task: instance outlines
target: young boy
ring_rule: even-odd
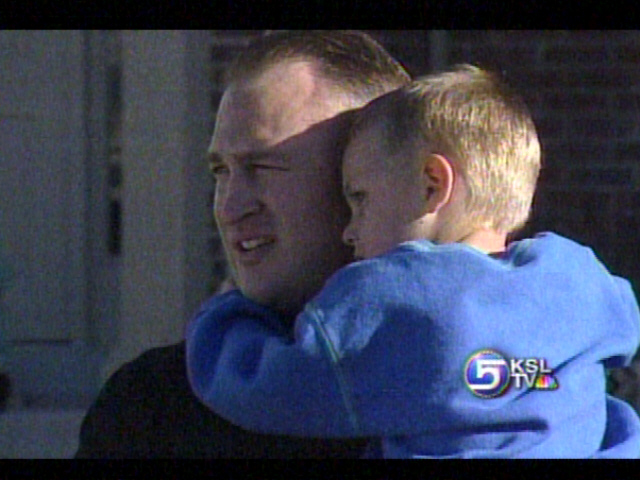
[[[294,338],[286,338],[277,313],[249,301],[237,290],[212,298],[189,326],[187,337],[188,370],[194,391],[210,408],[242,427],[262,432],[317,437],[381,437],[384,458],[637,457],[640,453],[640,419],[627,404],[606,395],[604,368],[625,365],[639,345],[640,314],[629,283],[608,273],[589,249],[550,233],[506,245],[506,235],[524,224],[528,216],[540,166],[540,148],[534,125],[524,104],[492,75],[472,66],[460,66],[450,71],[426,77],[372,102],[358,113],[344,157],[342,186],[353,215],[343,240],[354,247],[358,261],[338,271],[296,319]]]

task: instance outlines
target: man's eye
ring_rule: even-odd
[[[224,165],[218,164],[214,165],[210,165],[210,170],[213,176],[215,177],[219,176],[228,172],[228,168]]]
[[[262,163],[252,163],[249,168],[252,170],[273,170],[284,171],[288,170],[287,168],[277,165]]]
[[[365,197],[365,192],[360,191],[356,191],[348,194],[348,200],[352,201],[355,204],[360,204],[364,201]]]

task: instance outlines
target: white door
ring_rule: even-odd
[[[0,191],[2,195],[2,208],[0,214],[0,234],[17,271],[15,283],[5,296],[9,319],[4,329],[10,340],[70,340],[81,338],[84,318],[84,230],[83,217],[85,210],[83,115],[82,38],[79,32],[8,32],[0,32]]]
[[[82,32],[21,31],[15,32],[1,31],[0,36],[0,243],[16,274],[10,287],[3,294],[4,319],[0,333],[9,345],[1,359],[26,403],[41,404],[71,402],[79,390],[86,390],[92,382],[94,366],[81,347],[87,336],[89,301],[88,291],[91,253],[87,239],[88,220],[93,214],[87,181],[89,169],[87,126],[86,63],[86,35]]]

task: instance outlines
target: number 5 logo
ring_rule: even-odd
[[[476,372],[478,379],[483,379],[488,373],[493,380],[489,384],[475,383],[475,390],[492,390],[501,383],[501,371],[499,367],[507,364],[504,360],[488,359],[481,359],[476,362],[477,372]]]
[[[492,398],[501,395],[506,389],[510,382],[510,375],[507,361],[501,354],[493,350],[482,350],[472,355],[467,361],[465,366],[464,377],[465,383],[474,395],[484,398]]]

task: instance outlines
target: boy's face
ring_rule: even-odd
[[[424,238],[428,227],[424,218],[426,203],[419,162],[405,157],[411,152],[396,152],[390,155],[383,140],[383,126],[379,123],[366,127],[351,140],[345,152],[343,162],[343,191],[352,213],[351,220],[343,234],[343,241],[354,248],[356,258],[369,258],[386,252],[402,242]]]

